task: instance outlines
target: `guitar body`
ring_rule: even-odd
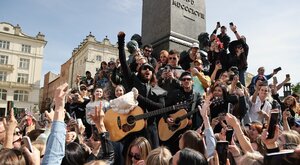
[[[115,112],[111,109],[109,110],[105,113],[104,122],[106,128],[110,134],[110,140],[113,141],[118,141],[122,139],[127,135],[130,133],[135,132],[142,130],[145,126],[145,122],[146,123],[144,119],[139,120],[135,120],[134,116],[144,114],[143,110],[138,106],[135,108],[127,114],[120,114],[116,112]]]
[[[159,137],[161,141],[166,141],[170,139],[177,131],[184,129],[188,125],[189,121],[187,118],[184,119],[180,121],[181,122],[176,125],[175,123],[173,126],[169,126],[169,125],[162,117],[159,122],[158,127]],[[188,113],[183,109],[181,109],[175,113],[170,115],[174,120],[178,117],[180,117],[185,115]]]

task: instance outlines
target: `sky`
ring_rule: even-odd
[[[26,35],[34,36],[39,32],[43,33],[47,42],[44,53],[44,58],[42,71],[43,75],[49,71],[58,74],[60,71],[60,65],[70,58],[73,49],[77,47],[91,31],[98,41],[102,41],[107,36],[114,45],[117,40],[117,32],[124,31],[127,37],[126,40],[135,33],[141,34],[142,6],[142,0],[34,0],[0,0],[0,22],[7,22],[13,25],[19,24]],[[299,31],[300,23],[298,16],[300,15],[300,0],[294,0],[285,1],[281,0],[253,0],[249,1],[233,0],[206,0],[206,32],[211,33],[218,21],[223,25],[228,26],[229,22],[234,22],[240,34],[245,35],[250,49],[248,60],[249,65],[248,72],[256,74],[258,67],[263,66],[266,68],[266,73],[271,73],[273,69],[281,66],[283,70],[278,73],[277,77],[279,82],[283,81],[288,72],[291,76],[291,82],[294,83],[300,82],[300,60],[298,59],[300,50],[300,29]],[[229,29],[228,33],[232,40],[236,37]]]

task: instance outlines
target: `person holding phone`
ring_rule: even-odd
[[[279,70],[274,69],[272,73],[266,75],[265,73],[265,69],[262,65],[262,67],[259,67],[257,71],[258,74],[256,75],[252,78],[250,83],[248,87],[249,88],[249,92],[252,96],[255,91],[255,86],[257,81],[260,80],[264,81],[268,80],[278,73]]]
[[[227,34],[227,32],[226,34],[227,30],[226,26],[221,26],[220,22],[217,22],[217,24],[215,30],[214,29],[213,34],[217,34],[217,31],[220,27],[221,29],[221,33],[218,35],[217,36],[223,44],[224,46],[224,50],[227,50],[228,46],[230,42],[230,38]]]
[[[269,119],[269,115],[272,108],[272,106],[268,99],[271,98],[271,93],[267,83],[265,83],[258,81],[256,85],[256,89],[254,93],[250,98],[250,100],[252,104],[249,111],[248,112],[249,118],[250,116],[250,121],[257,121],[261,123],[264,123]],[[265,120],[266,118],[267,120]]]

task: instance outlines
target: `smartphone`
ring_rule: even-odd
[[[65,115],[65,122],[68,123],[69,123],[70,119],[72,118],[70,114],[68,113],[70,112],[66,112]]]
[[[285,150],[283,151],[272,153],[266,154],[264,157],[264,161],[263,161],[265,165],[270,165],[287,164],[297,164],[291,160],[296,160],[291,157],[294,157],[294,150]]]
[[[82,119],[79,118],[77,119],[76,120],[78,124],[79,125],[83,125]]]
[[[241,89],[242,89],[242,86],[241,82],[237,82],[236,86]]]
[[[226,132],[226,141],[230,142],[228,143],[231,144],[234,131],[233,129],[227,129]]]
[[[267,139],[272,139],[274,137],[276,126],[278,123],[278,119],[279,113],[277,112],[271,112],[270,123],[269,121],[268,130],[268,135]]]
[[[218,154],[219,160],[219,164],[222,165],[226,165],[227,159],[228,145],[229,145],[228,141],[218,141],[216,145],[216,149]]]
[[[273,85],[279,84],[278,83],[278,81],[276,76],[273,76]]]
[[[232,103],[228,103],[227,112],[228,113],[232,114],[233,112],[233,107]]]
[[[26,146],[31,153],[33,151],[31,141],[29,137],[27,136],[23,136],[22,140],[25,146],[25,148]]]
[[[7,108],[4,115],[5,115],[5,117],[9,116],[12,109],[13,107],[14,109],[14,102],[12,101],[7,101]]]
[[[220,26],[220,22],[217,22],[217,25]]]
[[[280,67],[277,68],[276,67],[273,71],[273,72],[277,72],[283,69]]]
[[[234,25],[233,22],[230,22],[229,25],[232,26]]]

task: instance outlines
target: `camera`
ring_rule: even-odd
[[[73,95],[72,97],[72,101],[75,102],[77,102],[79,97],[78,95]]]
[[[166,65],[164,68],[165,73],[166,72],[170,72],[171,70],[171,66],[170,65]]]

